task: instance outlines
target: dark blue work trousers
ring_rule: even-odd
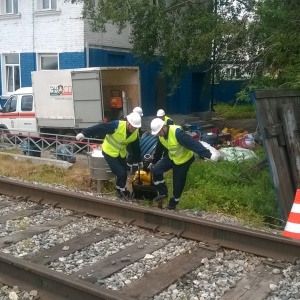
[[[155,165],[152,171],[153,177],[153,181],[156,189],[159,195],[168,195],[168,191],[167,187],[165,183],[163,174],[173,168],[173,195],[175,199],[179,199],[181,197],[186,181],[187,174],[189,169],[191,165],[195,159],[194,156],[186,162],[180,165],[176,165],[169,157],[170,156],[166,155]]]
[[[104,157],[113,174],[116,176],[116,189],[123,192],[126,190],[127,172],[127,170],[126,157],[122,158],[120,156],[116,157],[113,157],[109,155],[102,151]]]

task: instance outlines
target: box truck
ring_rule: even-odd
[[[131,112],[133,107],[137,106],[141,106],[140,89],[140,75],[138,67],[98,67],[94,68],[87,68],[68,70],[60,70],[36,71],[32,72],[32,87],[21,88],[12,94],[0,112],[0,129],[13,133],[25,135],[32,135],[32,133],[49,133],[65,135],[75,135],[82,129],[105,121],[122,118]]]

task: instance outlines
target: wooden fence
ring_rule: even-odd
[[[300,98],[300,91],[290,90],[255,90],[252,94],[252,98],[255,106],[257,118],[261,133],[263,142],[265,148],[274,186],[278,201],[282,219],[286,221],[289,215],[295,197],[296,189],[300,189]]]

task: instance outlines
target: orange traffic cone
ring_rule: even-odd
[[[283,236],[292,238],[296,239],[300,239],[300,189],[297,189],[293,205],[286,224],[285,229],[283,233]]]

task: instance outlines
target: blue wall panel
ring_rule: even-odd
[[[32,85],[31,80],[31,72],[35,70],[36,70],[36,54],[34,53],[21,53],[20,56],[20,61],[21,81],[21,87],[28,87]]]
[[[0,97],[2,94],[2,71],[1,73],[2,68],[1,63],[1,59],[0,61]]]
[[[134,60],[132,53],[111,51],[94,48],[90,48],[89,51],[89,66],[91,67],[108,66],[130,66],[137,65]]]
[[[157,80],[156,81],[159,71],[159,66],[156,62],[151,64],[145,65],[140,65],[141,87],[141,96],[143,105],[143,111],[145,108],[145,115],[152,115],[156,114],[157,109],[161,108],[159,103],[157,103],[157,88],[156,84]]]
[[[85,52],[65,52],[59,54],[59,68],[61,69],[65,69],[82,68],[86,67],[86,56]]]
[[[89,66],[91,67],[104,66],[103,59],[104,61],[104,55],[102,55],[102,52],[104,52],[100,49],[90,48],[89,51]]]
[[[214,89],[215,97],[214,97],[216,102],[219,102],[228,103],[236,100],[237,95],[236,94],[242,90],[247,83],[247,81],[245,80],[225,80],[223,81],[218,82],[220,83],[215,84]]]
[[[172,95],[170,95],[170,82],[168,82],[164,97],[161,94],[159,99],[158,94],[163,92],[158,90],[158,78],[160,70],[159,63],[155,62],[150,64],[140,64],[131,53],[110,51],[101,49],[91,48],[89,51],[89,67],[108,66],[139,66],[140,70],[140,75],[142,106],[145,116],[154,115],[159,108],[165,109],[167,114],[190,114],[193,112],[205,111],[210,109],[210,101],[209,97],[205,96],[203,92],[205,82],[203,78],[205,73],[201,69],[189,71],[184,77],[178,87]],[[193,74],[196,72],[204,75],[197,80],[193,80]],[[197,94],[197,99],[191,99]],[[199,90],[198,94],[194,90]]]

